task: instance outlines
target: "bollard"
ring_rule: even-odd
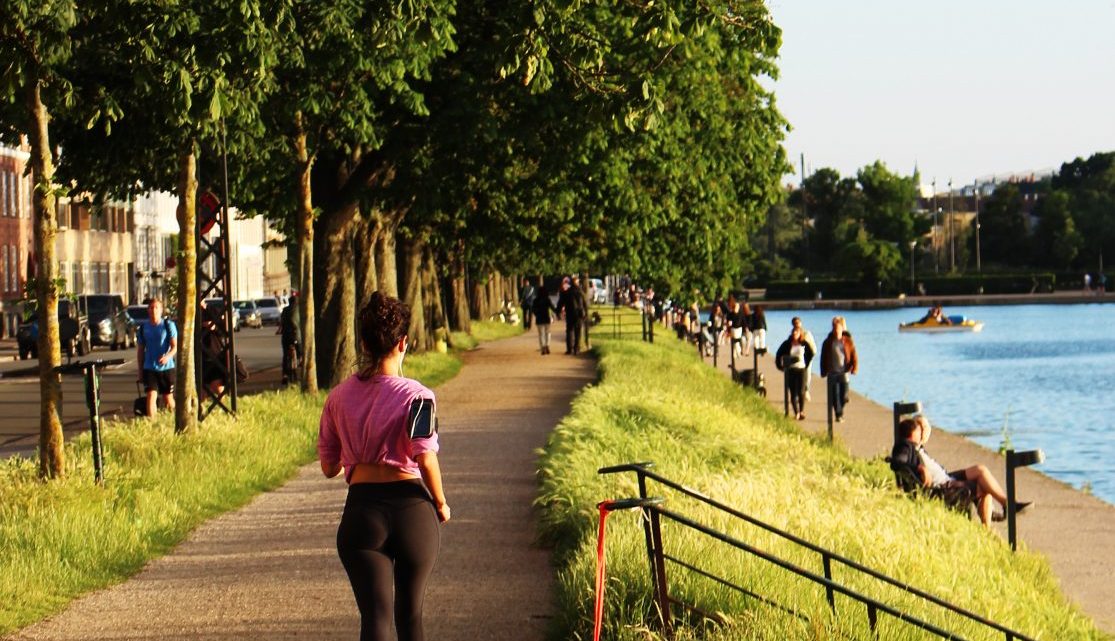
[[[826,406],[827,424],[828,436],[830,443],[833,442],[834,406],[834,394],[835,380],[830,371],[830,375],[826,377]]]
[[[759,389],[759,379],[758,364],[758,351],[753,349],[753,375],[752,384],[754,389],[757,390]]]
[[[922,406],[920,402],[916,401],[912,402],[893,402],[893,429],[894,443],[898,443],[904,440],[900,433],[899,425],[902,417],[918,414],[922,413]]]
[[[653,306],[651,308],[651,314],[648,318],[648,335],[649,341],[652,345],[654,342],[654,331],[655,319],[654,315]]]
[[[711,318],[708,323],[710,335],[712,339],[713,353],[713,363],[715,369],[718,365],[718,352],[719,342],[717,334],[718,330]]]
[[[1007,499],[1006,514],[1008,525],[1008,539],[1012,552],[1016,551],[1017,543],[1016,518],[1015,506],[1016,502],[1015,489],[1015,468],[1025,467],[1044,462],[1045,456],[1041,449],[1017,452],[1013,450],[1006,450],[1006,487]]]
[[[789,387],[787,371],[784,368],[783,373],[783,382],[784,410],[784,416],[788,417],[789,413]]]

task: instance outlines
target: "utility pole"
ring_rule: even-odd
[[[955,272],[956,267],[955,260],[955,230],[953,200],[952,179],[948,180],[949,195],[948,238],[949,242],[950,264],[950,273]]]
[[[931,183],[933,194],[933,206],[934,221],[932,237],[934,256],[935,273],[939,274],[940,258],[938,232],[939,217],[940,211],[938,206],[936,184],[935,176]]]
[[[980,241],[979,194],[980,186],[977,178],[975,185],[975,237],[977,272],[982,274],[981,262]]]
[[[807,194],[805,184],[805,172],[804,153],[800,153],[801,177],[802,218],[803,234],[805,242],[805,272],[807,279],[810,271],[811,256],[810,255],[807,204]]]

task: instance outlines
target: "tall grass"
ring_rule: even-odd
[[[597,337],[601,381],[578,396],[571,413],[551,435],[540,462],[542,535],[557,551],[560,611],[555,623],[554,638],[581,639],[590,637],[597,516],[595,504],[604,499],[638,496],[634,474],[600,476],[595,471],[602,466],[642,460],[655,460],[659,472],[756,517],[1038,639],[1101,639],[1095,625],[1062,596],[1046,560],[1025,550],[1013,555],[1000,537],[933,501],[913,501],[895,491],[891,473],[882,461],[858,461],[815,437],[807,436],[751,393],[697,360],[688,347],[666,338],[653,345]],[[670,595],[722,616],[721,624],[685,619],[677,637],[721,640],[870,638],[864,607],[838,594],[836,615],[831,614],[822,588],[752,556],[666,521],[662,527],[666,552],[806,614],[808,622],[784,614],[671,564],[667,567]],[[608,525],[608,575],[605,638],[619,640],[657,638],[645,544],[638,514],[613,514]],[[666,506],[820,575],[819,556],[737,520],[727,518],[651,481],[649,493],[666,497]],[[835,564],[834,579],[972,640],[1003,638]],[[936,638],[880,614],[880,639]]]
[[[67,441],[65,479],[44,483],[38,480],[35,461],[17,457],[0,462],[0,636],[60,611],[69,601],[86,592],[120,582],[141,569],[151,559],[166,553],[206,519],[247,503],[253,496],[281,485],[316,456],[316,438],[323,395],[307,397],[292,389],[240,398],[238,419],[214,413],[193,434],[175,436],[171,417],[165,412],[152,421],[107,421],[102,428],[106,466],[104,486],[94,485],[88,433]],[[458,353],[429,353],[407,357],[405,374],[433,388],[457,374],[462,366]],[[496,334],[480,324],[480,337]]]

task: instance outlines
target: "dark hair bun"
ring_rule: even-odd
[[[364,351],[373,363],[379,363],[393,350],[395,346],[407,333],[410,322],[410,309],[399,300],[376,290],[360,312],[359,323],[359,331]]]

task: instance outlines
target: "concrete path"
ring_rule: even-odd
[[[1018,470],[1016,477],[1019,500],[1034,500],[1035,506],[1017,519],[1020,545],[1047,557],[1066,594],[1107,633],[1115,634],[1115,531],[1115,507],[1040,473],[1040,466]],[[856,380],[852,376],[851,402],[845,407],[845,423],[834,423],[834,435],[853,455],[864,458],[888,456],[893,444],[892,408],[877,404],[855,392]],[[946,432],[947,426],[935,429],[927,448],[949,470],[984,463],[1002,483],[1005,478],[1005,462],[1003,457],[963,437]],[[766,379],[767,399],[778,412],[783,412],[783,375],[774,367],[773,354],[789,332],[789,327],[772,329],[768,334],[769,355],[759,359],[759,369]],[[806,419],[800,423],[804,431],[827,435],[828,424],[825,409],[826,382],[818,376],[820,360],[814,360],[811,401],[806,404]],[[721,370],[728,371],[728,350],[723,348],[717,361]],[[819,349],[826,328],[810,328],[815,331]],[[1006,523],[992,526],[1006,541]],[[752,368],[752,356],[737,365],[740,370]],[[665,339],[676,340],[673,335],[662,333]]]
[[[553,610],[549,552],[534,545],[535,524],[532,504],[537,492],[534,451],[568,410],[574,394],[595,377],[594,363],[587,357],[539,356],[533,334],[484,345],[465,356],[465,366],[458,376],[437,390],[441,420],[442,466],[453,520],[442,528],[441,552],[428,594],[425,613],[427,638],[440,640],[541,640]],[[126,640],[357,639],[359,614],[335,550],[335,534],[346,492],[342,479],[324,480],[315,462],[282,488],[261,496],[242,509],[208,522],[168,555],[149,564],[140,574],[119,585],[78,599],[60,615],[8,638],[14,640]]]

